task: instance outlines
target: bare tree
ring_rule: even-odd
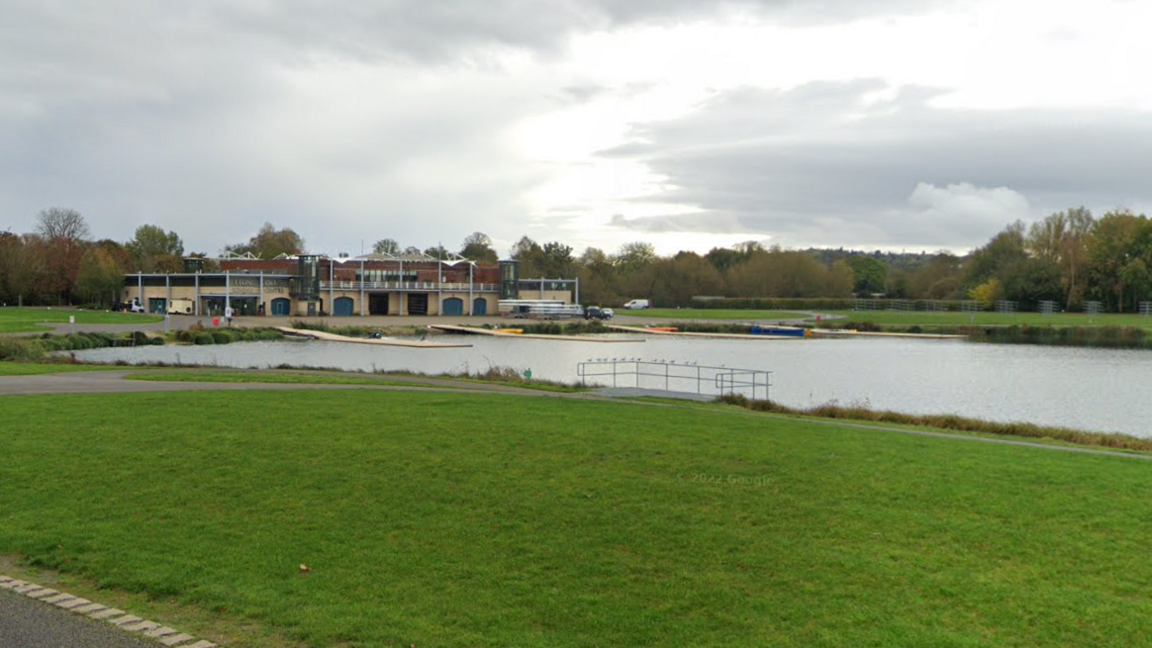
[[[399,243],[396,240],[389,238],[377,240],[373,247],[373,252],[376,254],[385,254],[396,255],[400,254],[401,250]]]
[[[37,217],[36,232],[47,239],[63,239],[74,242],[78,242],[87,239],[90,235],[90,230],[83,216],[75,210],[57,207],[41,210]]]

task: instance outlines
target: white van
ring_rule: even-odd
[[[626,309],[634,310],[643,309],[648,309],[650,306],[649,300],[645,299],[634,299],[622,305]]]

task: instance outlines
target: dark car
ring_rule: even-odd
[[[584,316],[586,320],[606,320],[610,318],[611,314],[596,306],[590,306],[585,309]]]

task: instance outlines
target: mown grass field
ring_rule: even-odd
[[[0,307],[0,333],[34,332],[52,330],[45,323],[69,323],[69,317],[74,317],[77,324],[138,324],[160,322],[161,318],[154,315],[56,308],[24,307]]]
[[[115,366],[71,364],[63,363],[44,363],[10,362],[0,362],[0,376],[40,375],[47,374],[80,371],[113,370],[124,368]]]
[[[811,313],[792,311],[759,310],[717,309],[681,309],[652,308],[648,309],[636,310],[615,309],[616,315],[653,318],[665,320],[687,319],[716,320],[728,320],[771,321],[785,319],[799,319],[808,317]]]
[[[909,327],[914,325],[925,326],[997,325],[1062,326],[1116,326],[1152,329],[1152,317],[1145,317],[1138,314],[1104,314],[1092,316],[1081,313],[1058,313],[1048,316],[1038,313],[1018,313],[1004,314],[992,312],[969,313],[945,311],[891,311],[881,310],[865,311],[838,310],[834,311],[819,311],[823,316],[834,315],[835,319],[825,317],[825,323],[845,324],[870,322],[883,326]],[[808,312],[722,309],[649,309],[634,311],[619,311],[623,315],[654,318],[670,322],[680,320],[709,320],[770,321],[789,319],[809,318],[811,324],[815,321]]]
[[[112,589],[148,593],[161,613],[172,599],[200,609],[225,645],[394,646],[1127,646],[1147,644],[1152,564],[1144,558],[1152,537],[1152,465],[1146,461],[860,430],[710,408],[706,410],[555,398],[358,391],[202,392],[133,395],[4,397],[0,416],[0,553],[20,553],[41,566],[85,575]],[[260,633],[220,630],[222,621],[272,626],[286,641],[268,644]]]
[[[1015,325],[1084,327],[1113,326],[1152,329],[1152,317],[1145,317],[1138,314],[1104,314],[1092,316],[1081,313],[1056,313],[1047,316],[1039,313],[1008,313],[982,312],[976,313],[917,311],[829,311],[845,319],[834,321],[851,323],[870,322],[885,326],[936,326],[993,325],[1010,326]]]

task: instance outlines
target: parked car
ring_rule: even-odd
[[[614,316],[614,312],[612,308],[608,308],[601,309],[603,315],[603,319],[610,319]]]
[[[118,302],[113,305],[113,311],[125,311],[135,313],[146,313],[145,309],[136,298],[128,302]]]
[[[586,320],[605,320],[610,318],[611,314],[605,314],[605,310],[595,306],[588,306],[583,313]]]
[[[624,308],[632,310],[641,309],[647,309],[651,306],[648,299],[634,299],[622,305]]]

